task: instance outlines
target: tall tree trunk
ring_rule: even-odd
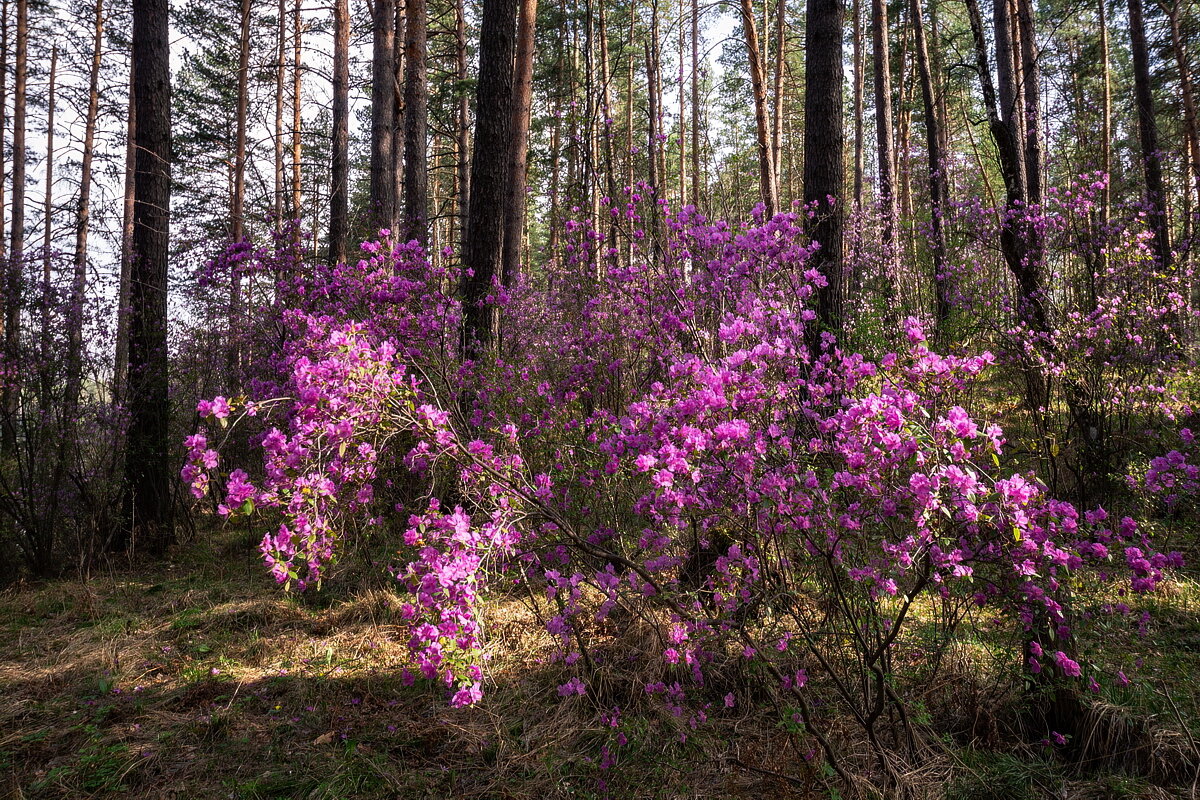
[[[126,130],[126,149],[124,162],[120,275],[118,285],[118,294],[113,396],[114,404],[124,405],[128,396],[129,348],[129,319],[130,315],[136,167],[136,111],[134,77],[136,63],[131,58],[129,76]]]
[[[252,0],[241,0],[239,65],[237,83],[237,111],[235,145],[234,185],[231,215],[231,240],[236,243],[241,242],[246,238],[245,227],[245,200],[247,157],[247,132],[249,108],[249,65]],[[229,339],[227,343],[228,372],[229,378],[235,386],[240,382],[239,371],[241,364],[241,276],[235,267],[230,269],[228,321]]]
[[[946,157],[942,150],[944,120],[940,119],[939,104],[935,91],[925,33],[920,0],[910,0],[910,11],[914,34],[914,41],[923,100],[928,158],[928,179],[931,207],[931,238],[930,247],[932,256],[936,319],[939,323],[949,318],[950,304],[948,287],[946,282],[945,239],[942,216],[945,199],[945,184],[942,171]]]
[[[804,202],[815,209],[815,215],[808,222],[809,236],[820,246],[814,257],[815,265],[828,284],[817,291],[817,310],[820,327],[836,335],[841,335],[843,324],[843,307],[842,302],[844,193],[845,175],[842,93],[844,84],[843,65],[843,25],[844,8],[841,0],[809,0],[806,21],[806,59],[804,173]]]
[[[55,101],[58,54],[58,45],[53,43],[51,54],[47,101],[47,134],[44,167],[45,173],[44,217],[42,260],[41,352],[44,366],[42,372],[42,403],[48,405],[51,385],[51,374],[48,367],[51,356],[51,310],[53,294],[52,277],[52,257],[51,252],[54,216],[53,211],[54,160],[55,150]]]
[[[496,307],[486,301],[495,279],[502,272],[504,222],[497,210],[503,207],[510,170],[509,149],[511,140],[517,0],[484,0],[481,23],[474,145],[472,164],[469,218],[464,252],[463,319],[464,330],[463,353],[468,360],[476,361],[493,346],[498,331]]]
[[[279,0],[277,10],[277,36],[275,82],[275,107],[273,144],[274,156],[273,172],[274,178],[274,202],[273,206],[274,222],[276,226],[282,225],[284,212],[283,110],[285,101],[284,88],[286,69],[286,47],[287,15],[286,0]]]
[[[700,61],[699,54],[700,43],[699,28],[699,7],[698,0],[691,0],[691,126],[692,146],[691,150],[692,168],[692,203],[699,206],[702,202],[701,191],[700,119],[700,103],[699,80]]]
[[[244,213],[247,149],[247,131],[249,104],[249,66],[251,23],[251,0],[241,0],[238,74],[237,81],[237,108],[234,179],[235,181],[231,214],[231,237],[234,242],[240,242],[245,236],[245,224]],[[231,309],[236,298],[236,293],[231,299]]]
[[[767,218],[773,217],[778,209],[778,198],[776,189],[771,136],[769,123],[763,61],[756,30],[752,0],[741,0],[741,16],[750,69],[751,85],[754,104],[757,144],[759,164],[760,192]]]
[[[975,49],[976,69],[980,79],[985,109],[993,139],[996,145],[1006,190],[1006,206],[1011,216],[1018,216],[1028,197],[1024,159],[1025,151],[1017,130],[1004,119],[988,62],[986,44],[977,0],[966,0]],[[1035,331],[1046,331],[1048,322],[1042,293],[1041,254],[1031,249],[1038,244],[1010,221],[1002,227],[1000,237],[1001,250],[1009,270],[1016,280],[1019,294],[1019,315]],[[1011,65],[1011,48],[1002,45],[1001,38],[997,33],[997,62],[1003,62],[1007,53]],[[1015,103],[1015,83],[1010,83],[1004,97]],[[997,20],[997,29],[1009,27],[1006,14],[1004,20]],[[1015,81],[1015,76],[1008,72],[1009,81]],[[997,69],[998,78],[1005,72]]]
[[[373,7],[373,26],[370,173],[370,201],[371,236],[375,236],[380,229],[394,229],[396,206],[394,179],[395,168],[394,137],[393,127],[396,121],[394,84],[395,32],[395,0],[375,0]]]
[[[1169,19],[1173,52],[1179,76],[1180,88],[1183,101],[1185,132],[1187,143],[1187,157],[1192,177],[1193,187],[1184,192],[1196,191],[1197,202],[1200,202],[1200,124],[1197,117],[1197,109],[1188,58],[1188,51],[1182,34],[1179,16],[1181,11],[1179,0],[1174,0],[1170,5],[1164,0],[1160,0],[1160,5]]]
[[[787,35],[786,0],[777,0],[775,9],[776,13],[776,46],[773,94],[772,163],[774,171],[774,181],[777,203],[782,205],[784,201],[781,183],[784,94],[784,74],[787,68],[786,53]]]
[[[1153,233],[1155,254],[1164,270],[1169,269],[1171,262],[1171,247],[1166,215],[1166,195],[1163,182],[1161,158],[1150,73],[1148,48],[1146,42],[1142,0],[1128,0],[1129,23],[1134,72],[1135,102],[1137,108],[1139,137],[1144,170],[1145,198],[1149,213],[1150,226]]]
[[[648,182],[655,194],[659,194],[660,178],[658,172],[658,160],[656,155],[658,147],[659,132],[658,127],[659,118],[658,103],[659,98],[657,90],[655,76],[657,69],[653,45],[647,40],[644,47],[646,61],[648,122],[647,145]]]
[[[150,552],[161,554],[173,540],[169,450],[169,413],[167,333],[167,280],[169,248],[170,159],[171,143],[170,123],[169,10],[167,0],[134,0],[132,50],[135,63],[136,163],[130,321],[129,372],[129,430],[126,466],[128,536],[119,545],[145,545]]]
[[[404,134],[404,235],[427,246],[429,240],[428,221],[428,165],[427,142],[428,116],[427,57],[427,8],[425,0],[407,0],[405,11],[407,38],[405,46]]]
[[[348,0],[334,0],[334,32],[333,69],[331,186],[330,203],[329,260],[334,263],[344,263],[347,258],[347,243],[349,232],[348,194],[349,190],[349,51],[350,25]]]
[[[606,193],[610,204],[610,212],[607,216],[606,228],[609,248],[615,252],[617,245],[617,220],[611,213],[611,208],[617,205],[616,162],[614,150],[614,140],[615,128],[613,118],[612,92],[610,87],[611,73],[607,20],[604,2],[599,2],[599,32],[601,47],[602,99],[604,119],[604,145]]]
[[[864,78],[862,17],[860,0],[852,0],[852,63],[854,139],[853,162],[853,196],[854,210],[856,214],[861,211],[863,199],[864,151]]]
[[[1107,17],[1107,0],[1097,0],[1101,56],[1102,81],[1101,138],[1101,167],[1107,178],[1101,202],[1101,242],[1106,237],[1111,215],[1112,130],[1112,109],[1109,44]],[[1101,244],[1099,262],[1102,273],[1106,272],[1108,263],[1107,248]],[[1092,291],[1093,307],[1095,299],[1096,289],[1093,285]]]
[[[872,38],[874,69],[874,92],[878,167],[879,199],[881,218],[881,238],[884,260],[884,271],[889,284],[899,279],[899,262],[896,244],[897,209],[895,193],[896,175],[895,151],[892,126],[891,81],[890,68],[887,6],[884,0],[872,0]]]
[[[85,122],[79,194],[76,217],[72,280],[67,324],[69,340],[67,378],[65,397],[65,418],[70,423],[74,421],[81,391],[82,375],[82,342],[83,314],[87,277],[87,250],[90,216],[93,152],[98,113],[99,78],[103,48],[104,20],[103,0],[95,0],[93,34],[93,45],[88,84],[88,101]]]
[[[516,44],[515,68],[510,128],[511,132],[507,194],[503,207],[504,219],[504,241],[502,261],[502,280],[505,286],[511,288],[516,284],[520,273],[521,246],[525,224],[528,141],[531,109],[537,0],[520,0]]]
[[[1024,159],[1025,154],[1020,90],[1014,53],[1017,48],[1015,43],[1010,8],[1012,0],[993,0],[993,25],[997,66],[998,98],[1000,105],[1000,116],[1009,131],[1008,136],[1012,139],[1013,155],[1016,165],[1017,192],[1022,203],[1028,198],[1027,175]]]
[[[7,106],[8,100],[9,34],[9,0],[0,0],[0,264],[4,261],[7,254],[5,187],[5,153],[4,142],[7,134],[8,120]],[[0,299],[0,346],[3,346],[3,333],[7,323],[7,291],[6,296]],[[0,284],[7,290],[7,269],[0,277]]]
[[[1043,164],[1044,160],[1041,124],[1040,75],[1039,56],[1036,33],[1036,19],[1031,0],[1014,0],[1020,35],[1022,109],[1024,113],[1022,133],[1025,147],[1024,153],[1028,199],[1031,204],[1040,205],[1043,197]],[[1040,255],[1041,248],[1038,244],[1035,248]],[[1030,234],[1041,238],[1034,230]]]
[[[678,169],[680,208],[687,204],[687,191],[686,168],[687,162],[686,127],[686,99],[684,66],[685,62],[685,28],[684,24],[685,12],[684,0],[679,0],[678,13],[678,116],[677,133],[679,141],[679,158]]]
[[[469,153],[469,98],[465,86],[468,77],[467,66],[467,44],[465,22],[464,0],[456,0],[455,9],[456,23],[456,63],[459,97],[457,116],[457,182],[459,229],[459,243],[460,249],[465,241],[469,207],[470,180],[469,171],[470,164]]]
[[[302,200],[302,149],[301,145],[302,125],[301,110],[302,88],[302,36],[303,26],[301,10],[301,0],[295,0],[293,11],[293,48],[292,125],[292,203],[291,212],[294,219],[298,222],[302,216],[301,208]],[[297,236],[299,236],[299,228],[297,224]],[[348,14],[343,15],[348,19]]]
[[[407,236],[407,208],[405,204],[405,171],[407,162],[405,153],[407,130],[407,110],[405,102],[405,95],[407,88],[407,70],[409,61],[406,57],[406,50],[408,39],[407,20],[408,6],[406,0],[396,0],[397,4],[395,14],[395,57],[393,61],[394,73],[393,77],[394,109],[396,117],[393,123],[393,148],[394,158],[393,191],[396,198],[396,213],[399,225],[403,224],[404,228],[397,233],[401,237]],[[425,217],[427,221],[428,209],[426,205]],[[426,163],[428,167],[428,156],[426,152]],[[425,93],[427,98],[428,94],[427,87]],[[428,199],[428,188],[426,194]]]
[[[12,210],[6,294],[5,347],[6,360],[15,363],[19,353],[21,309],[23,298],[25,231],[26,115],[28,26],[28,0],[17,0],[17,18],[13,125]],[[16,432],[13,424],[17,409],[19,370],[16,378],[5,382],[0,392],[0,403],[8,420],[0,437],[0,449],[11,450],[15,445]]]

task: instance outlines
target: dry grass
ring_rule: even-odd
[[[550,659],[552,643],[539,619],[545,612],[509,597],[492,604],[485,624],[494,649],[485,701],[473,709],[451,710],[438,690],[399,680],[408,658],[398,613],[402,599],[386,583],[335,584],[318,596],[285,596],[272,584],[241,536],[226,532],[183,549],[172,562],[112,571],[89,579],[13,587],[0,597],[0,798],[256,798],[556,798],[560,797],[685,798],[829,797],[812,744],[779,723],[788,711],[770,707],[724,709],[719,697],[730,690],[745,698],[751,687],[736,658],[710,672],[710,720],[694,730],[686,717],[674,717],[642,690],[647,683],[673,680],[670,666],[644,654],[661,652],[666,619],[618,613],[600,632],[587,696],[560,699],[556,687],[575,673]],[[979,644],[965,639],[945,652],[937,675],[912,696],[926,712],[918,759],[892,764],[909,797],[919,798],[982,797],[972,786],[1001,785],[998,773],[1033,792],[1019,797],[1161,797],[1160,787],[1138,781],[1112,789],[1110,780],[1048,768],[1040,752],[1020,751],[1013,687],[994,672]],[[1181,781],[1195,760],[1194,741],[1163,718],[1112,703],[1094,708],[1082,750],[1090,759],[1132,753],[1121,765],[1159,781]],[[875,762],[852,722],[826,711],[822,719],[853,775],[871,776]],[[619,706],[629,744],[617,747],[617,732],[600,717]],[[1165,599],[1190,615],[1194,584]],[[864,776],[844,794],[877,797],[875,785]],[[1179,687],[1175,699],[1189,723],[1195,695]],[[605,747],[618,756],[615,768],[599,767]]]

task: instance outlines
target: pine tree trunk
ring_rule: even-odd
[[[1188,58],[1188,52],[1181,30],[1179,15],[1181,11],[1178,0],[1169,5],[1164,0],[1160,0],[1160,4],[1168,18],[1171,34],[1173,54],[1176,62],[1184,111],[1185,134],[1187,142],[1187,157],[1192,177],[1193,187],[1184,192],[1196,191],[1197,202],[1200,202],[1200,123],[1197,116],[1197,109]]]
[[[28,26],[28,0],[17,0],[17,17],[13,127],[12,210],[6,294],[5,347],[6,358],[15,363],[19,353],[20,339],[20,314],[23,298],[25,233],[24,229],[26,157],[25,159]],[[16,378],[5,383],[0,392],[0,402],[7,420],[0,438],[0,449],[8,451],[15,446],[15,421],[19,375],[19,369]]]
[[[768,220],[778,211],[778,199],[775,182],[775,168],[773,162],[772,144],[768,114],[765,81],[762,55],[758,40],[753,11],[752,0],[741,0],[741,14],[745,41],[748,57],[754,106],[757,143],[759,162],[760,194]]]
[[[293,11],[293,39],[292,136],[292,217],[299,222],[302,216],[302,149],[301,145],[302,125],[301,111],[302,89],[302,29],[301,0],[295,0]],[[297,237],[300,232],[297,225]]]
[[[249,101],[249,65],[251,22],[251,0],[241,0],[238,77],[237,82],[237,117],[236,124],[234,189],[231,213],[231,237],[234,242],[240,242],[245,236],[244,204],[245,196],[247,145],[247,132]],[[234,294],[231,298],[231,309],[235,307],[236,289],[231,289]]]
[[[395,171],[394,134],[393,127],[396,119],[394,83],[395,33],[395,0],[374,0],[373,13],[372,85],[371,106],[371,128],[369,200],[371,225],[370,236],[374,237],[382,229],[394,229],[396,219],[394,175]]]
[[[896,245],[897,210],[895,193],[896,175],[895,150],[892,125],[891,82],[890,68],[887,6],[884,0],[872,0],[872,38],[874,69],[874,90],[878,167],[879,199],[881,218],[881,240],[884,258],[884,271],[888,282],[895,282],[899,276],[898,251]]]
[[[943,135],[942,128],[944,121],[940,118],[938,98],[936,97],[925,33],[920,0],[910,0],[910,11],[914,34],[914,42],[923,100],[928,158],[928,179],[931,207],[931,238],[930,247],[932,256],[936,320],[940,323],[948,318],[950,311],[949,289],[946,282],[945,243],[942,215],[945,199],[945,186],[942,170],[946,158],[942,150]]]
[[[348,0],[334,0],[334,32],[333,67],[331,187],[330,202],[329,259],[332,263],[344,263],[347,258],[349,227],[348,195],[349,189],[349,51],[350,26]]]
[[[700,123],[700,102],[699,79],[700,62],[699,53],[700,44],[699,27],[699,11],[698,0],[691,0],[691,126],[692,146],[691,150],[692,168],[692,203],[698,206],[702,205],[701,186]]]
[[[113,399],[115,404],[122,405],[126,402],[128,395],[129,341],[129,326],[131,287],[133,224],[135,193],[136,129],[136,107],[134,95],[134,81],[135,63],[131,60],[129,78],[126,130],[126,148],[124,166],[120,275],[118,285],[117,326],[114,365]]]
[[[1149,54],[1145,34],[1142,0],[1128,0],[1129,21],[1134,73],[1135,103],[1138,116],[1138,128],[1144,172],[1145,200],[1148,207],[1150,226],[1154,234],[1154,250],[1163,270],[1168,270],[1171,263],[1171,247],[1166,215],[1166,196],[1162,175],[1161,153],[1159,149],[1157,120],[1155,114],[1149,63]]]
[[[144,546],[152,553],[161,555],[173,540],[171,484],[167,337],[167,278],[169,250],[170,161],[171,143],[170,121],[169,12],[167,0],[134,0],[132,48],[135,70],[136,142],[134,219],[132,243],[129,366],[129,430],[126,464],[128,538],[116,543],[125,546]]]
[[[53,212],[54,158],[55,152],[55,102],[58,54],[58,45],[54,42],[51,53],[47,101],[47,134],[44,166],[45,174],[44,216],[42,258],[41,348],[43,363],[48,365],[51,358],[51,310],[53,294],[52,277],[52,257],[51,252],[54,217]],[[43,368],[42,403],[48,406],[51,386],[51,372]]]
[[[470,185],[469,174],[470,161],[469,154],[469,97],[464,87],[467,80],[467,46],[465,22],[464,0],[456,0],[455,10],[456,18],[456,64],[459,87],[457,146],[457,188],[459,227],[459,243],[460,249],[466,239],[469,204]]]
[[[90,219],[93,153],[98,112],[99,78],[103,48],[104,20],[103,0],[95,0],[93,46],[88,85],[88,104],[86,113],[73,259],[73,272],[69,306],[68,329],[69,340],[67,378],[65,397],[65,419],[73,422],[81,393],[83,308],[87,281],[87,248]]]
[[[521,245],[525,226],[528,141],[531,109],[537,0],[520,0],[516,44],[515,68],[513,92],[508,184],[504,207],[504,241],[502,261],[502,282],[510,288],[516,285],[521,269]]]
[[[425,0],[407,0],[405,11],[407,38],[405,43],[404,140],[404,235],[427,246],[429,240],[428,221],[428,165],[427,142],[428,116],[427,55],[427,8]]]
[[[463,254],[464,276],[463,295],[464,357],[476,361],[494,345],[498,325],[496,307],[487,301],[494,279],[502,273],[504,222],[497,210],[503,207],[510,170],[509,149],[511,139],[517,0],[484,0],[481,23],[474,145],[470,182],[471,188],[467,236]]]
[[[1109,42],[1106,5],[1108,0],[1097,0],[1102,69],[1101,167],[1107,178],[1101,202],[1101,241],[1106,236],[1111,216],[1112,143],[1112,107]],[[1108,259],[1107,248],[1102,246],[1099,261],[1101,271],[1106,272]],[[1092,292],[1094,305],[1096,289],[1093,285]]]
[[[853,0],[851,13],[852,17],[853,105],[854,135],[853,166],[853,196],[854,210],[856,214],[861,211],[863,200],[864,150],[864,78],[862,16],[860,0]]]
[[[784,90],[784,75],[786,68],[786,35],[787,31],[786,16],[786,0],[776,0],[776,46],[773,94],[772,135],[772,164],[774,171],[774,184],[776,199],[781,206],[784,202],[781,185]]]
[[[804,170],[804,202],[815,209],[815,215],[807,224],[809,235],[820,246],[813,258],[814,264],[828,283],[817,291],[817,310],[820,327],[835,335],[841,335],[843,324],[843,230],[845,195],[845,173],[842,95],[844,83],[843,66],[843,6],[841,0],[809,0],[806,21],[806,60]]]
[[[286,0],[279,0],[277,10],[277,43],[275,79],[275,109],[273,142],[274,156],[274,200],[273,209],[275,226],[281,226],[284,218],[284,181],[283,130],[284,88],[286,69],[286,40],[287,18]]]

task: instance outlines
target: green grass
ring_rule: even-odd
[[[495,604],[487,628],[507,647],[496,651],[486,700],[474,709],[451,710],[436,687],[403,685],[399,674],[409,658],[395,612],[402,600],[384,581],[336,582],[319,596],[285,597],[269,578],[240,534],[218,532],[177,552],[170,563],[150,564],[78,581],[45,582],[0,594],[0,795],[35,800],[68,797],[392,798],[397,797],[529,798],[586,797],[652,798],[829,797],[819,756],[813,760],[806,734],[788,727],[777,709],[721,711],[718,697],[709,722],[695,730],[648,700],[639,683],[618,691],[628,745],[616,745],[616,730],[599,723],[595,696],[562,701],[554,688],[567,677],[566,668],[548,663],[547,640],[531,614],[511,598]],[[965,622],[945,670],[961,679],[926,688],[927,666],[911,661],[912,717],[932,729],[929,774],[914,775],[923,797],[974,800],[1052,797],[1059,788],[1077,797],[1153,797],[1145,780],[1118,774],[1072,775],[1009,736],[990,751],[939,728],[968,685],[984,687],[1013,679],[1001,655],[1010,633],[990,629],[979,620]],[[1200,584],[1183,579],[1150,605],[1155,620],[1143,639],[1134,619],[1119,619],[1091,632],[1106,671],[1145,658],[1145,673],[1127,689],[1104,683],[1101,697],[1133,713],[1170,721],[1174,707],[1196,731],[1200,660]],[[852,747],[852,727],[822,711],[824,720]],[[919,642],[933,619],[915,610],[913,640]],[[605,747],[618,755],[615,766],[600,766]]]

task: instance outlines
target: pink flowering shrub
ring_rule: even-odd
[[[303,588],[320,582],[352,527],[378,528],[396,513],[407,517],[393,572],[410,597],[404,608],[416,674],[445,686],[456,706],[479,701],[486,678],[487,646],[480,620],[489,584],[520,584],[540,592],[549,610],[545,626],[569,675],[558,691],[563,697],[586,696],[611,616],[632,613],[663,621],[662,651],[647,654],[670,678],[643,687],[672,713],[702,723],[710,685],[730,663],[746,663],[789,706],[832,758],[809,698],[818,686],[873,735],[885,707],[904,707],[898,668],[922,652],[910,619],[923,603],[969,604],[1012,614],[1021,650],[1055,650],[1026,666],[1070,681],[1094,676],[1060,645],[1078,623],[1064,587],[1081,577],[1150,592],[1179,558],[1158,553],[1134,522],[1055,500],[1036,477],[1006,466],[1005,434],[972,410],[977,385],[994,357],[937,354],[915,319],[903,324],[906,346],[873,361],[844,350],[830,335],[814,336],[813,294],[824,278],[806,266],[811,250],[794,213],[741,229],[709,221],[689,208],[663,222],[664,242],[621,258],[586,227],[573,226],[549,286],[496,291],[507,327],[501,346],[488,361],[457,370],[452,349],[461,319],[440,275],[412,247],[373,250],[358,271],[337,267],[296,290],[298,308],[281,315],[291,332],[275,391],[260,402],[209,400],[199,410],[212,421],[279,414],[279,421],[256,437],[262,465],[228,475],[220,512],[274,515],[262,552],[277,581]],[[455,487],[397,509],[376,492],[383,458],[414,474],[452,473]],[[198,496],[211,490],[217,455],[203,430],[189,439],[184,478]],[[612,208],[633,226],[644,224],[638,203]],[[955,633],[950,624],[939,632],[941,646]]]

